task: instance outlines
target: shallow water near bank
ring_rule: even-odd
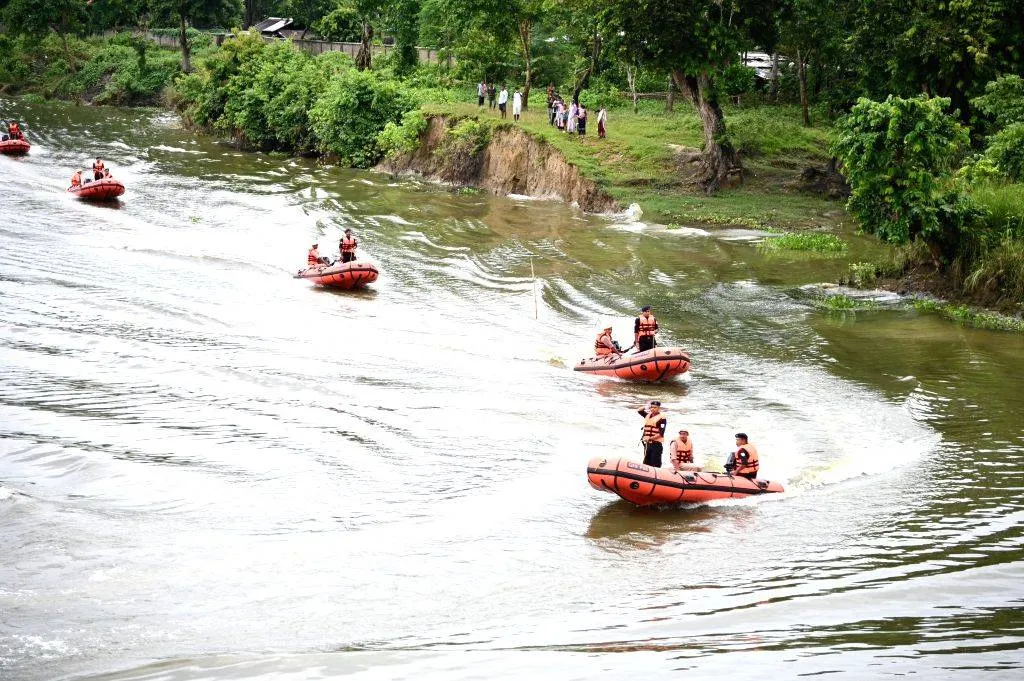
[[[548,678],[707,677],[758,678],[835,673],[866,680],[914,673],[931,678],[1018,678],[1024,665],[1024,534],[1021,336],[968,329],[908,310],[821,312],[799,293],[804,284],[833,280],[874,245],[850,234],[850,252],[841,258],[765,256],[735,230],[677,230],[581,213],[559,203],[454,194],[428,183],[237,151],[185,133],[167,113],[0,101],[4,113],[28,121],[31,156],[0,159],[7,190],[0,230],[0,675],[4,680],[83,679]],[[780,497],[679,509],[638,509],[588,488],[584,466],[592,455],[639,456],[640,403],[662,399],[672,428],[688,427],[699,459],[721,462],[737,429],[750,433],[762,453],[763,475],[787,485]],[[580,376],[570,366],[589,353],[600,317],[614,317],[619,342],[631,335],[632,315],[650,303],[662,324],[661,344],[686,346],[695,364],[686,378],[658,387]],[[330,251],[347,226],[382,272],[373,289],[352,294],[323,291],[291,278],[313,240]],[[114,208],[77,202],[62,192],[73,170],[101,155],[129,190]]]

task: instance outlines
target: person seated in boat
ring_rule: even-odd
[[[737,451],[730,454],[725,465],[725,471],[730,474],[753,480],[757,475],[759,468],[759,457],[756,447],[750,443],[747,434],[743,433],[735,434]]]
[[[101,158],[97,157],[93,165],[94,180],[98,181],[104,179],[106,176],[106,170],[103,162]]]
[[[672,440],[669,447],[670,460],[675,471],[700,471],[701,467],[693,464],[693,444],[689,437],[688,431],[684,429],[679,431],[677,437]]]
[[[635,344],[638,353],[655,348],[655,335],[659,327],[656,319],[651,312],[651,306],[643,306],[639,317],[635,318],[634,329]]]
[[[319,256],[318,243],[313,244],[308,253],[307,262],[309,267],[316,267],[328,263],[328,258]]]
[[[24,135],[19,126],[18,122],[12,120],[8,126],[8,132],[10,139],[17,140],[24,140]]]
[[[612,339],[612,327],[609,323],[598,335],[595,341],[595,354],[599,357],[618,355],[622,354],[621,348],[617,342]]]
[[[347,263],[356,259],[355,253],[358,243],[352,232],[351,228],[345,228],[343,237],[339,242],[339,248],[342,263]]]
[[[647,408],[640,408],[637,413],[644,417],[641,442],[643,444],[645,453],[643,463],[647,465],[660,468],[662,463],[663,444],[667,423],[667,419],[661,411],[661,401],[651,401]]]
[[[78,170],[71,176],[71,188],[73,189],[78,188],[82,186],[82,170]]]

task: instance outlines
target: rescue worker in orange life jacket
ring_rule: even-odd
[[[78,170],[71,176],[71,188],[79,188],[82,184],[82,170]]]
[[[18,140],[24,140],[24,136],[17,121],[12,120],[9,124],[8,129],[9,134],[11,139]]]
[[[622,351],[617,342],[612,339],[612,326],[608,324],[598,335],[595,341],[595,353],[598,357],[614,355],[620,355]]]
[[[355,260],[355,253],[358,243],[350,228],[346,228],[343,237],[339,242],[339,246],[342,264]]]
[[[637,411],[644,419],[641,441],[645,452],[643,464],[660,468],[662,463],[663,444],[667,423],[665,415],[661,413],[661,401],[651,401],[648,408],[642,408]]]
[[[313,244],[308,253],[307,262],[309,267],[314,267],[323,264],[323,262],[318,249],[318,244]]]
[[[670,460],[675,470],[700,471],[701,467],[693,464],[693,442],[689,438],[688,430],[680,430],[677,437],[672,440],[669,447]]]
[[[726,473],[751,479],[756,478],[759,468],[759,457],[756,447],[749,442],[748,436],[744,433],[735,434],[737,451],[729,455],[725,465]]]
[[[103,162],[101,158],[97,157],[97,158],[93,165],[94,181],[104,179],[105,175],[105,167]]]
[[[655,348],[655,335],[659,327],[656,319],[651,312],[651,306],[644,306],[641,311],[641,315],[635,318],[634,331],[635,343],[638,353]]]

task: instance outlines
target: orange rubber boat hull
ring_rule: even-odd
[[[623,458],[594,458],[589,461],[587,468],[588,482],[594,489],[614,493],[626,500],[639,506],[700,503],[721,499],[739,499],[769,493],[781,493],[785,489],[778,483],[760,479],[750,480],[743,477],[706,472],[675,471],[671,469],[657,468]]]
[[[612,376],[624,379],[656,382],[682,374],[691,368],[691,358],[682,348],[676,347],[654,348],[654,349],[633,354],[613,355],[584,359],[574,366],[574,370],[586,373],[607,376]]]
[[[0,141],[0,153],[8,155],[20,155],[27,154],[30,149],[30,144],[24,140],[16,140],[13,139],[9,140]]]
[[[377,280],[379,273],[375,266],[367,262],[352,261],[344,264],[307,268],[298,272],[295,277],[309,280],[319,285],[349,290],[363,287]]]
[[[77,198],[85,200],[109,200],[120,196],[125,193],[125,186],[119,181],[112,178],[106,178],[101,180],[89,182],[77,188],[70,188],[66,191]]]

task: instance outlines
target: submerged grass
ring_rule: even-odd
[[[784,251],[798,251],[828,254],[844,253],[847,249],[847,243],[834,234],[826,233],[786,233],[778,236],[769,237],[758,244],[760,250],[767,253],[776,253]]]
[[[914,308],[920,312],[937,314],[946,319],[974,328],[990,330],[1024,333],[1024,319],[973,308],[963,304],[955,304],[932,299],[916,299],[913,303]]]

